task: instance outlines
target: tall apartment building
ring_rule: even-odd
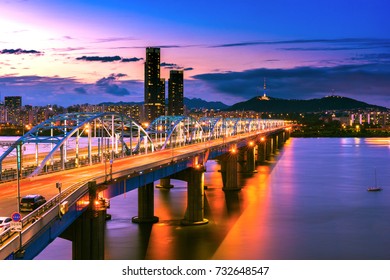
[[[144,88],[144,120],[150,122],[162,115],[165,115],[165,80],[160,78],[160,48],[156,48],[148,47],[146,50],[145,71]]]
[[[23,117],[21,113],[22,105],[22,97],[20,96],[7,96],[5,97],[4,98],[5,118],[6,122],[17,125],[23,125]]]
[[[20,96],[5,96],[4,99],[4,106],[8,108],[21,109],[22,105],[22,97]]]
[[[171,70],[170,73],[170,77],[168,81],[168,115],[179,116],[184,114],[184,99],[183,95],[184,89],[184,81],[183,74],[184,74],[182,70]]]

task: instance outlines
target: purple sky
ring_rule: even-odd
[[[105,101],[143,101],[143,83],[145,50],[147,46],[161,46],[162,77],[168,79],[170,69],[185,69],[185,96],[191,98],[196,97],[211,101],[221,101],[229,105],[262,94],[263,78],[267,79],[268,95],[279,98],[296,99],[320,98],[333,93],[390,108],[390,37],[388,33],[390,2],[375,0],[339,0],[317,1],[302,0],[288,1],[284,0],[268,1],[247,0],[239,1],[200,0],[194,1],[121,1],[117,0],[99,1],[0,0],[0,96],[19,95],[23,96],[23,104],[38,105],[57,104],[65,106],[83,103],[96,104]]]

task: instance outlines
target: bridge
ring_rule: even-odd
[[[22,215],[22,232],[11,232],[9,228],[0,234],[0,259],[32,259],[57,237],[67,238],[73,242],[73,259],[104,259],[104,232],[106,213],[110,198],[138,188],[138,215],[132,219],[136,223],[156,223],[158,219],[154,212],[154,182],[161,181],[157,187],[171,188],[170,179],[179,179],[187,182],[187,210],[182,221],[182,225],[200,225],[209,222],[204,216],[204,176],[207,160],[216,159],[220,160],[224,191],[235,191],[240,190],[237,173],[242,172],[249,173],[255,171],[255,163],[267,160],[289,137],[291,126],[282,120],[247,119],[235,118],[203,118],[198,120],[183,116],[162,116],[144,128],[131,119],[120,114],[108,113],[74,113],[57,116],[38,125],[14,142],[9,147],[0,157],[0,173],[2,182],[0,186],[1,215],[9,215],[18,210],[20,196],[31,193],[38,193],[44,195],[48,201],[43,205],[27,215]],[[32,148],[36,151],[30,154],[25,151]]]

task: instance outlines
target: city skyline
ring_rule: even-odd
[[[92,2],[31,0],[23,1],[13,1],[1,0],[0,7],[4,12],[0,22],[0,93],[2,97],[20,95],[24,104],[35,105],[60,104],[65,106],[84,103],[95,104],[106,101],[141,102],[144,96],[144,75],[145,49],[149,47],[161,47],[161,78],[168,80],[170,70],[184,70],[185,96],[189,98],[201,98],[208,101],[221,101],[228,105],[262,94],[263,79],[267,78],[267,95],[287,99],[310,99],[335,94],[390,108],[389,90],[390,86],[390,39],[385,28],[390,22],[386,14],[390,4],[384,1],[329,1],[322,3],[313,3],[309,1],[282,1],[271,3],[249,0],[242,4],[219,1],[200,1],[178,5],[174,0],[151,4],[143,1],[96,1]]]

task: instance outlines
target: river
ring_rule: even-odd
[[[271,161],[257,167],[257,173],[240,177],[240,183],[243,188],[238,192],[223,192],[219,166],[216,161],[208,161],[205,176],[205,216],[209,221],[207,225],[193,226],[181,226],[180,221],[184,216],[186,205],[186,182],[171,180],[175,187],[169,190],[155,189],[155,214],[160,219],[158,223],[151,225],[132,224],[131,218],[137,215],[137,191],[132,191],[124,195],[111,199],[111,208],[107,211],[113,216],[106,225],[105,259],[120,260],[135,260],[151,259],[155,260],[192,259],[202,260],[215,259],[220,260],[227,259],[310,260],[329,260],[390,259],[390,138],[291,138]],[[71,259],[71,242],[58,238],[35,259]],[[377,174],[377,183],[385,189],[380,192],[368,192],[366,188],[375,184],[375,169]]]

